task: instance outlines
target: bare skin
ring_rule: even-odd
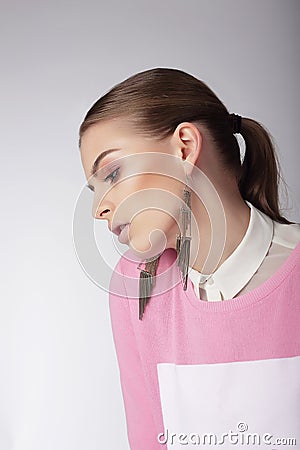
[[[180,206],[178,199],[182,199],[182,191],[186,174],[192,177],[194,173],[203,173],[215,190],[216,195],[209,194],[209,201],[202,199],[202,182],[196,182],[196,191],[191,193],[191,203],[194,220],[192,231],[196,229],[198,234],[192,234],[190,266],[199,271],[208,274],[216,270],[234,251],[245,235],[250,219],[250,209],[241,197],[235,178],[220,165],[218,152],[205,127],[188,122],[180,123],[172,135],[161,141],[145,137],[135,131],[128,121],[120,118],[99,122],[90,126],[82,136],[80,149],[82,163],[86,178],[94,191],[93,215],[96,219],[107,220],[110,231],[116,224],[130,223],[128,234],[128,244],[142,260],[159,253],[164,248],[176,248],[176,237],[179,231],[177,212]],[[211,238],[213,244],[216,234],[212,235],[211,218],[210,212],[221,211],[226,221],[225,237],[222,251],[216,258],[211,249]],[[111,153],[102,160],[97,168],[97,176],[90,177],[91,169],[96,158],[107,149],[120,149]],[[160,159],[167,156],[166,163]],[[110,178],[103,181],[111,173]],[[157,208],[153,208],[153,204],[157,204]]]

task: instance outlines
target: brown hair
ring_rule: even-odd
[[[218,150],[225,169],[230,171],[236,178],[242,198],[248,201],[275,221],[286,224],[293,223],[280,214],[278,189],[280,180],[284,181],[281,176],[279,163],[271,135],[262,124],[250,118],[242,117],[241,132],[245,142],[245,155],[242,165],[240,161],[240,149],[232,128],[232,122],[228,110],[212,90],[202,81],[178,69],[162,68],[154,68],[135,74],[118,84],[96,101],[87,113],[79,129],[79,148],[83,133],[93,124],[100,121],[120,117],[129,119],[137,133],[157,139],[162,139],[173,133],[178,125],[184,121],[204,124]]]

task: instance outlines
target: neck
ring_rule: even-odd
[[[201,195],[197,194],[192,189],[191,204],[192,215],[191,230],[191,236],[190,267],[204,274],[211,274],[233,253],[244,237],[248,227],[250,219],[250,209],[241,196],[237,188],[229,190],[225,191],[218,190],[214,184],[213,189],[202,189]],[[176,248],[176,233],[172,238],[173,248]]]

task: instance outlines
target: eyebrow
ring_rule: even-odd
[[[98,166],[103,159],[112,152],[122,150],[118,148],[116,149],[109,149],[103,152],[99,155],[98,156],[95,160],[92,167],[90,174],[90,176],[92,176],[96,174]]]
[[[96,174],[98,167],[99,164],[106,156],[115,151],[117,151],[122,150],[117,148],[118,149],[109,149],[103,152],[99,155],[97,157],[94,162],[90,173],[90,177]],[[86,184],[86,188],[87,187],[92,191],[94,192],[94,188],[90,184]]]

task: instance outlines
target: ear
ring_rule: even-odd
[[[196,163],[199,157],[201,150],[203,138],[201,133],[199,129],[193,124],[189,122],[181,122],[176,128],[173,134],[172,138],[172,142],[175,148],[176,153],[183,161],[187,161],[188,164],[185,164],[186,172],[189,176],[193,169],[193,167]]]

